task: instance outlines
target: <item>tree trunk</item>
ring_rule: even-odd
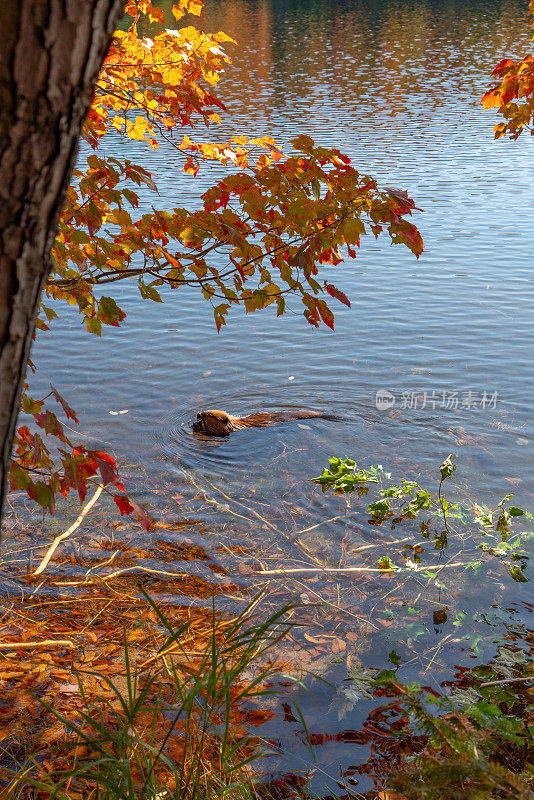
[[[75,160],[80,131],[92,99],[97,77],[124,5],[124,0],[0,0],[0,524],[11,460],[13,439],[22,388],[42,289],[50,270],[50,253],[57,231],[58,220]]]

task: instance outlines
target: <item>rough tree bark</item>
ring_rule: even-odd
[[[40,295],[50,269],[50,253],[57,231],[57,223],[74,163],[81,129],[92,98],[97,77],[124,5],[124,0],[0,0],[0,524],[4,502],[22,386],[33,336]]]

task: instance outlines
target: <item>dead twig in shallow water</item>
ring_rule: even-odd
[[[443,565],[439,564],[419,567],[409,567],[411,568],[398,567],[394,569],[382,568],[356,567],[348,567],[344,568],[334,567],[321,567],[295,568],[268,570],[255,571],[254,575],[276,575],[311,572],[312,573],[354,573],[358,572],[367,573],[380,573],[385,574],[389,573],[422,572],[432,569],[441,570],[448,567],[452,567],[467,566],[462,562],[456,562]]]
[[[344,514],[333,517],[322,521],[314,525],[301,530],[296,533],[296,536],[300,536],[301,534],[309,532],[319,527],[324,524],[346,518],[350,516],[354,516],[356,512],[351,513],[353,514]]]
[[[57,536],[48,550],[34,574],[37,575],[41,574],[46,568],[59,544],[65,539],[69,537],[79,526],[87,514],[93,506],[104,489],[103,485],[99,485],[92,497],[84,507],[74,523],[63,533]]]
[[[314,595],[319,599],[320,603],[328,606],[359,621],[370,625],[375,630],[379,630],[378,626],[370,622],[370,620],[366,617],[357,615],[340,605],[337,605],[325,599],[322,595],[305,584],[296,581],[296,583],[300,584],[306,592]]]
[[[349,553],[361,552],[382,545],[389,547],[407,541],[413,541],[413,537],[409,536],[401,539],[388,542],[377,542],[369,544],[355,548],[350,548]]]
[[[425,675],[431,667],[435,661],[443,645],[448,641],[454,637],[452,633],[446,636],[433,648],[435,652],[429,662],[425,670]],[[430,649],[429,653],[433,651]]]
[[[44,647],[57,646],[68,647],[74,650],[76,646],[72,641],[64,639],[51,639],[49,640],[18,642],[6,642],[0,643],[0,650],[18,650]]]
[[[175,578],[190,577],[188,573],[180,572],[170,572],[152,569],[138,565],[127,567],[115,571],[106,575],[96,575],[88,579],[87,577],[81,581],[60,581],[54,582],[54,585],[61,586],[68,586],[89,585],[98,582],[104,582],[129,573],[138,572],[143,572],[160,576]]]
[[[313,555],[307,550],[299,540],[287,535],[286,533],[260,514],[254,509],[250,508],[244,504],[227,495],[224,491],[209,481],[207,481],[211,487],[221,494],[227,500],[243,508],[279,535],[288,540],[291,544],[296,545],[305,552],[306,556],[313,558],[318,564],[320,559],[315,559]],[[231,509],[228,509],[232,514]]]
[[[480,686],[482,688],[516,682],[534,682],[534,675],[523,677],[518,677],[506,679],[496,680],[482,683]]]
[[[282,533],[279,528],[272,523],[261,515],[258,512],[226,494],[224,491],[214,484],[209,481],[207,481],[211,487],[221,494],[227,500],[234,503],[239,506],[243,508],[277,533],[280,534]]]

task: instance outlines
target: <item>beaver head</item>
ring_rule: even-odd
[[[197,421],[193,424],[192,428],[194,432],[210,436],[228,436],[235,429],[232,416],[221,410],[209,410],[197,413]]]

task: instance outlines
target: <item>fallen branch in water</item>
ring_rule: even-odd
[[[491,681],[480,684],[481,688],[489,687],[491,686],[500,685],[517,682],[534,682],[534,674],[529,676],[521,677],[517,677],[505,679]]]
[[[53,646],[66,646],[72,649],[75,649],[75,645],[72,641],[64,639],[50,639],[50,640],[18,642],[6,642],[0,643],[0,650],[15,650],[28,649]]]
[[[345,568],[333,567],[325,567],[319,568],[315,567],[266,570],[254,571],[253,575],[272,575],[302,573],[351,573],[359,572],[363,573],[422,572],[432,569],[441,569],[453,567],[466,566],[465,562],[456,562],[449,564],[406,568],[404,567],[381,568],[359,567],[349,567]]]
[[[400,539],[386,542],[382,541],[376,542],[355,548],[349,548],[351,553],[359,552],[373,548],[382,545],[387,545],[388,547],[408,541],[413,541],[413,537],[411,536]]]
[[[134,565],[136,566],[126,567],[105,575],[95,575],[89,578],[87,576],[84,580],[76,581],[55,581],[53,585],[60,586],[68,586],[89,585],[97,582],[101,583],[129,573],[142,572],[159,576],[175,578],[192,577],[189,573],[179,572],[170,572],[162,570],[158,570],[145,567],[141,565]]]
[[[67,538],[76,530],[95,503],[103,490],[103,486],[99,485],[92,497],[84,507],[74,523],[63,533],[57,536],[48,550],[34,574],[35,575],[41,574],[47,567],[55,551],[61,542]]]

